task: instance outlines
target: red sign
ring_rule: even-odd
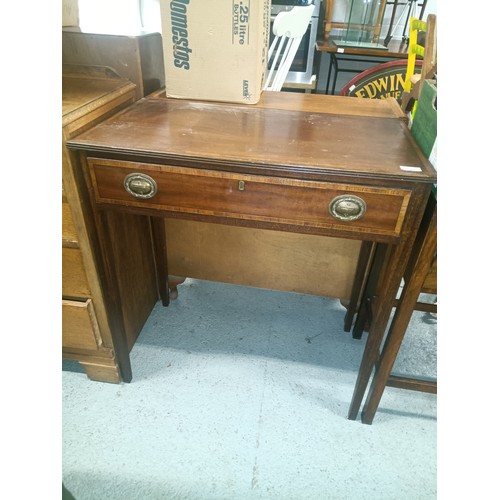
[[[341,90],[340,95],[364,98],[379,99],[390,97],[400,100],[404,87],[407,65],[407,60],[398,60],[378,65],[363,72],[358,75],[346,84]],[[416,74],[421,70],[422,61],[416,61]]]

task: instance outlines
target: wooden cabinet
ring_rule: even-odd
[[[90,33],[81,32],[79,27],[70,27],[62,29],[62,60],[64,64],[108,66],[113,69],[119,75],[135,84],[135,96],[139,99],[165,86],[165,75],[163,55],[162,38],[160,33],[150,32],[142,32],[126,35]]]
[[[65,142],[131,104],[135,101],[136,85],[121,78],[109,68],[63,65],[62,92],[62,184],[62,352],[64,358],[77,360],[85,367],[88,377],[95,380],[113,382],[127,381],[131,378],[128,354],[158,297],[149,223],[146,219],[131,216],[121,223],[127,228],[115,226],[112,213],[106,220],[110,236],[127,233],[128,252],[117,251],[117,255],[102,255],[95,235],[97,219],[84,186],[84,175],[80,168],[78,156],[69,152],[65,146]],[[103,262],[109,258],[115,259],[120,270],[112,293],[106,293],[103,288],[112,286],[106,282]],[[118,303],[128,304],[126,316],[119,310]]]

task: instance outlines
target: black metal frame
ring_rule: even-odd
[[[333,52],[330,53],[330,61],[326,84],[325,94],[329,94],[330,83],[332,76],[332,69],[334,69],[333,81],[331,95],[335,94],[338,73],[355,73],[359,74],[366,70],[364,69],[339,69],[339,61],[352,62],[371,63],[375,65],[384,63],[394,59],[394,60],[401,59],[401,55],[393,56],[388,55],[381,51],[381,55],[354,57],[348,54],[344,58],[344,54]]]

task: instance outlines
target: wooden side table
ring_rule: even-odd
[[[371,335],[376,348],[380,345],[403,274],[437,173],[421,152],[403,121],[394,117],[390,102],[315,95],[288,96],[284,93],[274,93],[256,106],[248,106],[157,98],[146,98],[68,142],[67,146],[78,155],[102,249],[106,256],[105,289],[116,311],[125,314],[130,305],[118,302],[113,290],[121,271],[116,256],[120,247],[105,223],[112,214],[117,222],[123,217],[154,218],[154,228],[162,228],[165,218],[189,220],[253,229],[272,230],[304,235],[334,237],[374,242],[388,249],[378,286],[381,291],[374,309]],[[163,303],[168,302],[167,271],[168,247],[158,232],[155,246]],[[358,374],[356,387],[363,395],[369,381],[364,372]],[[369,115],[378,107],[385,109],[386,117]],[[222,262],[228,258],[223,252],[218,259]]]

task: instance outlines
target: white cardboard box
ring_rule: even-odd
[[[160,0],[162,23],[162,31],[164,58],[165,63],[166,93],[168,97],[253,104],[259,101],[266,72],[270,22],[270,12],[271,0]]]

